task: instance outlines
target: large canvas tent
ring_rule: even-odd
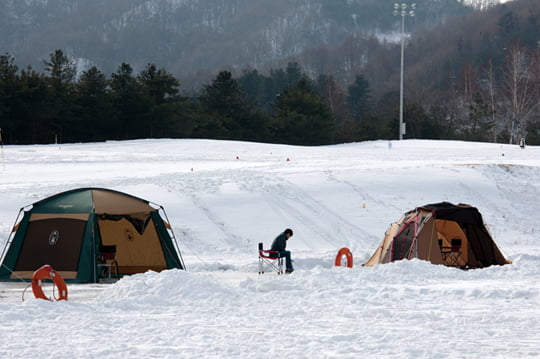
[[[503,265],[509,263],[502,254],[489,233],[477,208],[464,204],[455,205],[447,202],[442,202],[419,207],[404,214],[402,218],[388,229],[382,242],[370,258],[364,265],[369,266],[381,263],[387,263],[398,260],[416,258],[429,261],[435,264],[441,264],[465,269],[486,267],[492,265]]]
[[[113,190],[98,188],[80,188],[57,194],[22,208],[12,232],[2,252],[0,270],[0,280],[12,280],[29,279],[35,270],[46,264],[51,265],[64,279],[75,282],[98,282],[100,278],[100,258],[103,262],[103,251],[112,252],[118,266],[118,275],[141,273],[150,270],[159,271],[172,268],[185,269],[174,234],[168,223],[163,207],[137,197]]]

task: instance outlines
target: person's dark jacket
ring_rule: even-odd
[[[287,239],[285,232],[283,232],[275,238],[271,246],[271,251],[286,251]]]

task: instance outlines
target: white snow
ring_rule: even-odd
[[[540,231],[540,147],[460,142],[409,140],[389,143],[381,141],[320,147],[306,147],[206,140],[143,140],[86,144],[3,146],[5,163],[0,164],[0,250],[4,247],[20,208],[54,194],[79,187],[107,187],[163,204],[177,237],[188,271],[149,272],[124,278],[114,284],[68,284],[69,301],[53,302],[35,299],[27,283],[0,283],[0,358],[382,358],[511,358],[540,357],[540,251],[537,242]],[[368,268],[360,266],[376,248],[389,225],[413,207],[440,201],[469,204],[478,207],[498,246],[514,264],[467,271],[417,261],[402,261]],[[289,226],[296,233],[289,242],[296,270],[292,275],[257,274],[257,243],[261,241],[268,247],[275,236]],[[355,265],[353,269],[333,267],[334,257],[341,246],[353,251]]]

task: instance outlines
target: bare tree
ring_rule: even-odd
[[[466,62],[457,77],[452,76],[451,106],[450,108],[452,109],[449,120],[452,122],[452,126],[456,134],[463,136],[467,136],[471,126],[471,118],[470,113],[474,95],[478,90],[477,78],[470,62]]]
[[[489,59],[487,67],[485,71],[485,78],[484,83],[486,86],[489,99],[489,103],[491,120],[493,125],[493,142],[496,142],[499,131],[497,124],[497,105],[495,100],[496,92],[496,84],[494,72],[493,64],[491,59]]]
[[[535,81],[533,71],[534,66],[533,64],[535,57],[531,55],[527,49],[518,45],[514,45],[509,48],[509,53],[503,66],[504,84],[510,106],[509,126],[510,130],[509,143],[512,144],[516,136],[525,137],[528,118],[531,113],[538,105],[538,83]]]
[[[497,0],[469,0],[469,5],[473,6],[474,8],[482,10],[486,10],[489,9],[489,8],[499,4],[499,1]]]

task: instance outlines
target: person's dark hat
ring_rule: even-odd
[[[283,232],[286,234],[290,234],[288,235],[293,236],[293,232],[292,229],[288,228]]]

